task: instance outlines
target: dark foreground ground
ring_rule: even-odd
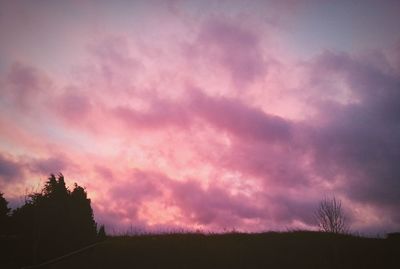
[[[150,235],[130,237],[113,237],[87,250],[54,263],[43,266],[39,268],[173,268],[231,268],[338,268],[400,268],[400,243],[398,239],[377,239],[312,232],[288,232],[286,233],[239,234],[208,235],[190,234]]]

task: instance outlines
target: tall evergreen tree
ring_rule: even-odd
[[[9,216],[10,209],[8,206],[8,201],[3,197],[3,193],[0,192],[0,234],[4,234],[8,232],[8,228]]]
[[[97,226],[94,220],[93,216],[93,212],[91,206],[91,201],[87,197],[87,193],[84,188],[80,187],[75,182],[74,188],[70,195],[71,226],[73,234],[72,237],[75,238],[76,245],[84,246],[86,242],[91,242],[96,239],[97,231]]]

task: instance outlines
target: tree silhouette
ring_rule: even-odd
[[[96,224],[93,217],[93,212],[91,206],[91,201],[87,197],[87,193],[83,188],[79,186],[75,183],[73,191],[70,194],[70,199],[71,225],[71,229],[73,233],[73,237],[75,240],[75,245],[82,246],[89,242],[94,241],[97,235],[97,231]]]
[[[99,229],[98,236],[99,241],[101,241],[105,240],[107,236],[105,230],[105,226],[103,225],[101,225]]]
[[[342,209],[342,204],[340,200],[336,199],[336,197],[329,198],[331,199],[326,198],[321,201],[315,213],[315,217],[317,221],[319,227],[321,231],[327,232],[338,233],[345,233],[348,231],[348,227],[346,221],[344,213]]]
[[[11,209],[8,206],[8,201],[3,197],[3,193],[0,192],[0,234],[3,234],[8,232],[9,213]]]
[[[97,232],[90,201],[87,197],[87,193],[83,188],[75,183],[73,191],[68,190],[65,183],[64,176],[60,173],[57,177],[53,174],[50,175],[43,188],[40,192],[30,194],[26,200],[24,205],[14,211],[12,217],[14,233],[20,235],[24,246],[28,248],[27,253],[31,253],[27,259],[33,261],[33,263],[45,260],[79,248],[94,242],[97,238]]]

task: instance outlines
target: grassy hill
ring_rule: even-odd
[[[128,237],[113,237],[91,249],[41,268],[180,268],[309,268],[399,268],[400,242],[396,239],[385,239],[369,238],[314,232],[295,232],[277,233],[271,232],[258,234],[245,234],[237,233],[212,235],[194,234],[182,234],[148,235]]]

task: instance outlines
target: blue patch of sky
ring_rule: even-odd
[[[370,0],[360,1],[332,1],[316,2],[309,5],[305,8],[292,19],[292,24],[290,30],[285,34],[284,38],[291,48],[300,55],[305,57],[314,55],[324,50],[332,50],[339,51],[356,52],[360,50],[371,49],[387,48],[393,45],[400,40],[400,32],[398,28],[400,21],[399,11],[400,3],[393,1],[374,1]]]

